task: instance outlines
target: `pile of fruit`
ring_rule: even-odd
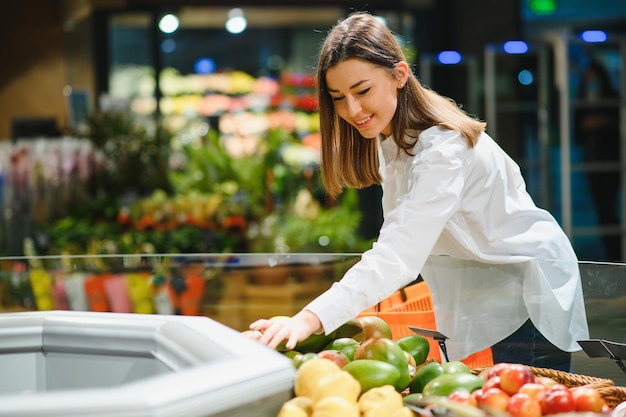
[[[295,397],[283,404],[277,417],[399,417],[430,416],[449,413],[465,417],[483,417],[500,414],[513,417],[538,417],[567,412],[608,414],[612,411],[598,391],[586,386],[570,388],[548,377],[534,375],[531,368],[521,364],[499,363],[478,372],[459,361],[441,363],[428,358],[430,344],[427,339],[418,335],[412,335],[393,340],[388,324],[376,316],[364,316],[347,323],[330,336],[314,335],[297,345],[294,350],[283,350],[284,354],[290,357],[297,369],[294,390]]]
[[[611,409],[598,391],[591,387],[583,386],[570,388],[548,377],[541,377],[535,376],[530,368],[524,365],[507,363],[499,363],[482,371],[480,375],[485,381],[481,389],[468,393],[452,392],[447,397],[487,410],[498,410],[506,412],[514,417],[538,417],[561,413],[583,412],[600,413],[610,413]]]

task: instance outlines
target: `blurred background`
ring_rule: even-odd
[[[313,80],[317,50],[329,27],[355,9],[376,13],[396,33],[419,80],[455,100],[467,111],[488,122],[488,131],[520,165],[535,203],[553,213],[572,240],[580,260],[619,261],[626,259],[624,201],[626,182],[626,2],[615,0],[439,0],[299,1],[45,0],[25,0],[0,4],[0,32],[3,50],[0,83],[0,255],[198,252],[361,252],[377,234],[381,219],[378,187],[345,193],[337,200],[327,199],[318,179],[319,124]]]

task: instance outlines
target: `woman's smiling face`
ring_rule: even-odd
[[[333,101],[337,115],[353,126],[366,138],[375,138],[381,133],[388,137],[391,133],[391,121],[395,113],[397,106],[398,89],[403,87],[407,77],[405,72],[406,64],[402,63],[395,68],[393,72],[360,59],[347,59],[328,69],[326,73],[326,84]]]

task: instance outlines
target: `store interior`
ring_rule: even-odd
[[[176,161],[193,159],[181,147],[214,132],[230,156],[249,156],[268,135],[291,144],[291,166],[282,172],[283,185],[276,180],[273,200],[292,198],[305,181],[310,189],[317,186],[316,155],[312,150],[318,133],[312,84],[317,48],[328,28],[352,10],[367,9],[383,18],[403,42],[414,70],[422,82],[454,100],[467,111],[486,121],[488,131],[521,167],[533,200],[555,216],[572,240],[581,261],[623,261],[626,235],[622,198],[624,191],[623,123],[624,83],[624,6],[577,0],[553,2],[515,1],[491,2],[429,1],[368,2],[366,6],[349,2],[322,2],[313,6],[287,2],[260,3],[153,1],[29,1],[3,5],[9,64],[2,68],[3,89],[0,98],[0,133],[12,161],[2,163],[7,172],[25,154],[22,170],[31,170],[44,155],[49,155],[55,138],[67,138],[54,152],[61,160],[74,151],[91,159],[107,145],[102,135],[124,135],[124,120],[107,120],[120,110],[167,135],[155,138],[158,149],[141,149],[129,157],[153,161],[133,167],[148,174],[139,176],[128,166],[117,166],[119,177],[107,184],[94,173],[99,167],[84,166],[82,175],[47,185],[46,178],[68,176],[56,168],[64,164],[80,165],[82,161],[43,160],[44,179],[28,172],[29,196],[14,198],[10,187],[5,191],[1,254],[22,255],[24,237],[33,238],[40,254],[62,251],[63,242],[54,242],[59,219],[69,216],[90,225],[93,215],[113,217],[98,207],[86,208],[82,219],[70,211],[96,192],[112,197],[100,206],[117,204],[117,211],[130,210],[130,204],[158,189],[181,196],[189,191],[216,192],[181,178],[189,174],[164,172],[159,163],[171,172]],[[594,108],[614,114],[616,137],[600,159],[587,159],[575,120]],[[358,250],[376,235],[381,222],[380,190],[374,188],[358,192],[358,235],[364,242],[334,247],[333,251]],[[593,62],[605,67],[614,96],[597,103],[577,98],[581,72]],[[210,243],[180,250],[196,252],[211,250],[260,250],[242,242],[214,246]],[[232,34],[226,29],[229,16],[246,22],[245,30]],[[175,30],[158,28],[166,14],[177,20]],[[102,132],[102,125],[118,126],[119,132]],[[18,141],[34,149],[26,153],[17,145]],[[312,247],[293,247],[292,251],[312,251]],[[78,187],[62,185],[68,181],[78,181]],[[319,189],[313,199],[324,199]],[[170,251],[157,245],[157,251]]]
[[[335,200],[325,195],[319,177],[320,138],[314,75],[318,46],[331,26],[354,10],[366,10],[380,17],[396,34],[418,79],[487,123],[487,131],[520,166],[533,201],[553,215],[570,238],[579,260],[592,338],[626,342],[626,3],[609,0],[385,0],[354,1],[220,0],[25,0],[0,4],[0,34],[5,41],[0,80],[0,305],[5,312],[61,310],[194,316],[207,316],[239,332],[258,318],[293,314],[339,278],[373,242],[382,222],[379,187],[346,191]],[[626,385],[626,375],[612,358],[592,358],[584,351],[574,354],[573,372],[613,379],[617,385]],[[612,120],[612,130],[601,133],[606,145],[587,147],[579,122],[599,113]],[[583,95],[580,89],[585,72],[597,66],[605,71],[608,97]]]

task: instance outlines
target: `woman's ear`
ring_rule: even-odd
[[[410,70],[408,64],[404,61],[399,61],[394,68],[395,79],[396,78],[398,82],[398,88],[403,88],[407,81],[409,74]]]

